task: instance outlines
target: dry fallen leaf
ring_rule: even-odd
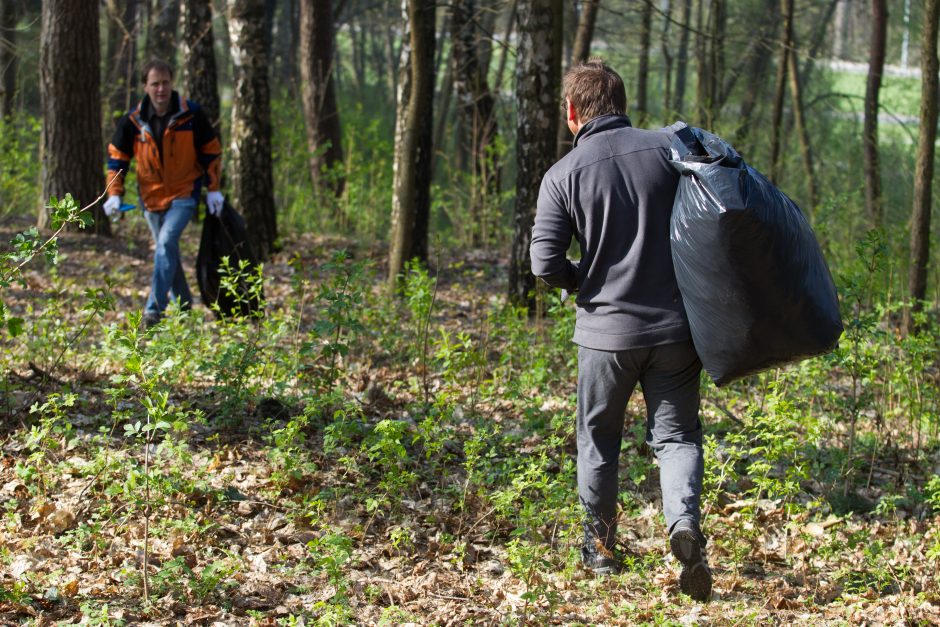
[[[55,534],[60,534],[73,527],[76,521],[76,516],[69,508],[60,508],[51,513],[46,519],[44,525]]]
[[[74,597],[78,591],[79,585],[77,580],[71,580],[62,586],[61,592],[63,596],[68,597]]]

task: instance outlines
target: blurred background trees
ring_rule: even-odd
[[[638,126],[659,127],[679,119],[717,131],[794,198],[813,222],[834,268],[853,259],[855,244],[872,228],[882,229],[893,260],[883,283],[894,298],[937,299],[936,279],[929,276],[935,227],[928,220],[934,206],[929,131],[936,128],[936,109],[929,106],[930,93],[924,62],[937,52],[930,24],[932,4],[923,0],[739,0],[580,0],[556,5],[518,0],[462,0],[437,5],[427,30],[429,57],[415,64],[412,36],[413,4],[359,0],[256,0],[250,20],[251,45],[244,49],[241,1],[101,0],[94,26],[86,20],[69,25],[86,54],[72,95],[79,104],[49,108],[66,87],[41,78],[42,59],[52,59],[60,70],[76,59],[55,50],[64,43],[50,20],[44,38],[42,12],[64,11],[64,4],[31,0],[1,0],[0,5],[0,100],[5,174],[0,199],[4,212],[38,214],[42,196],[58,186],[37,180],[41,161],[49,178],[80,166],[66,146],[83,144],[100,154],[115,118],[142,96],[136,69],[150,55],[162,55],[177,66],[177,87],[206,107],[224,135],[227,192],[243,213],[263,215],[254,231],[260,250],[273,251],[280,235],[316,230],[389,247],[393,275],[410,256],[434,259],[436,250],[479,250],[507,268],[510,294],[521,303],[531,296],[524,241],[534,208],[532,188],[553,159],[571,146],[557,106],[561,96],[557,79],[568,65],[598,53],[626,79],[631,119]],[[553,38],[551,56],[526,47],[530,37]],[[88,106],[98,106],[101,133],[87,129]],[[550,125],[554,139],[530,143],[533,115],[540,135]],[[422,113],[404,111],[414,93],[423,93]],[[40,127],[52,142],[40,153]],[[413,156],[412,134],[426,144]],[[241,126],[249,110],[255,122],[248,131]],[[92,191],[71,189],[84,202]],[[87,76],[88,62],[99,70]]]

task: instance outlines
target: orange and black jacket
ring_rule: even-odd
[[[162,137],[155,137],[152,127],[154,113],[149,97],[145,96],[138,106],[120,118],[109,147],[109,182],[119,170],[127,171],[131,160],[135,158],[139,193],[143,206],[150,211],[165,211],[175,199],[190,197],[198,199],[202,185],[207,184],[209,191],[219,191],[221,169],[221,144],[205,113],[196,103],[183,99],[174,90]],[[111,195],[124,195],[123,175],[115,181],[109,191]]]

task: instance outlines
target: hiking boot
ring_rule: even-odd
[[[161,318],[159,313],[145,313],[142,318],[142,324],[145,330],[148,330],[155,326],[160,322]]]
[[[670,547],[673,554],[682,565],[679,582],[681,592],[688,595],[698,601],[707,601],[711,598],[712,584],[712,573],[707,563],[704,550],[706,541],[696,525],[690,521],[682,520],[677,523],[670,536]]]
[[[601,542],[593,538],[586,539],[581,549],[582,565],[588,570],[597,575],[611,575],[618,574],[622,569],[622,564],[614,555],[611,549],[606,548]]]

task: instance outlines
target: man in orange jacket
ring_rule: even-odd
[[[171,299],[182,309],[190,308],[192,297],[180,262],[179,239],[184,229],[195,213],[203,184],[208,185],[207,208],[210,215],[219,216],[225,200],[219,190],[221,167],[221,144],[209,120],[198,104],[184,99],[173,89],[173,68],[162,60],[150,60],[141,70],[145,94],[139,105],[120,118],[109,147],[109,180],[117,176],[103,208],[108,217],[119,211],[124,190],[122,169],[125,174],[131,161],[135,159],[140,201],[155,243],[154,264],[150,293],[145,304],[143,323],[148,327],[158,324]]]

